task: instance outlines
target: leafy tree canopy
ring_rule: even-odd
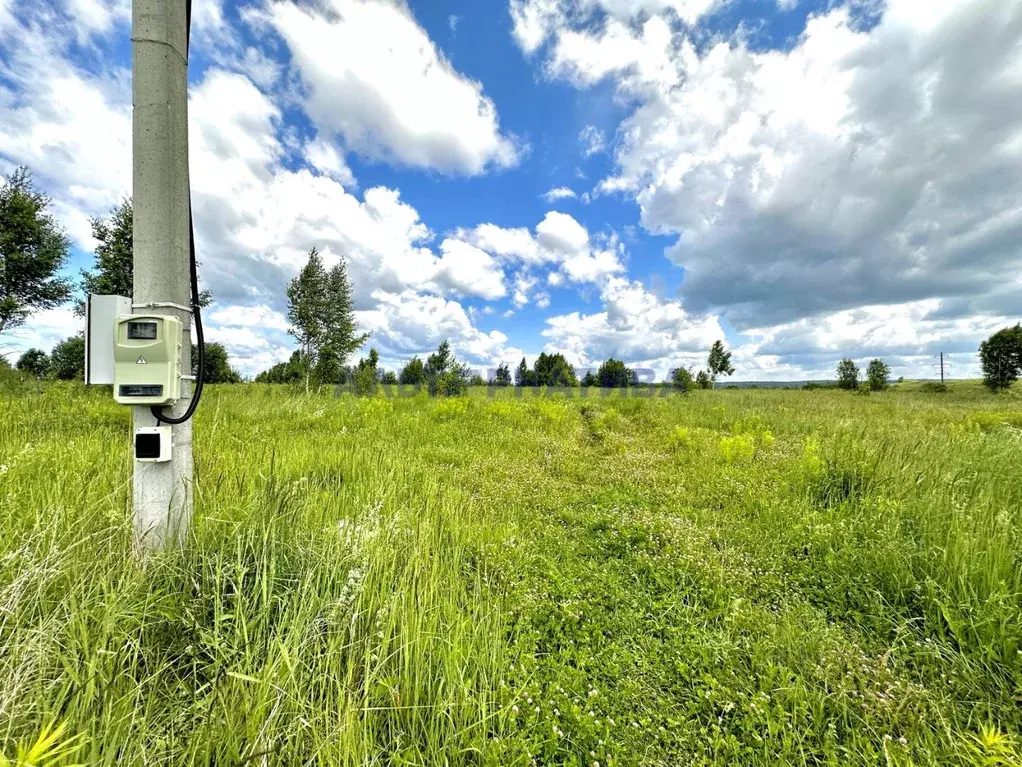
[[[96,217],[91,220],[92,235],[99,243],[95,250],[93,270],[81,270],[83,294],[133,296],[133,205],[131,199],[124,199],[120,205],[112,210],[106,219]],[[204,290],[199,295],[199,305],[206,308],[212,301],[211,292]],[[75,311],[81,317],[85,312],[85,303],[83,299],[76,304]]]
[[[399,383],[403,385],[421,386],[426,383],[426,378],[425,367],[421,359],[416,356],[409,361],[400,372],[399,377]]]
[[[623,388],[627,387],[633,383],[635,378],[632,371],[627,368],[623,361],[610,358],[600,366],[596,376],[600,387],[607,388]]]
[[[561,353],[550,354],[541,353],[535,363],[534,368],[537,385],[542,386],[567,387],[577,386],[579,382],[573,367]]]
[[[1014,326],[1001,329],[982,342],[979,349],[984,385],[995,392],[1009,388],[1022,374],[1022,323]]]
[[[16,363],[16,368],[21,371],[40,379],[44,378],[48,374],[50,367],[50,358],[42,349],[32,348],[23,353]]]
[[[506,363],[503,363],[497,367],[491,383],[496,386],[501,387],[506,387],[511,385],[512,379],[509,367]]]
[[[860,372],[859,369],[851,359],[845,358],[837,365],[837,379],[839,388],[847,390],[855,390],[858,386]]]
[[[329,349],[329,360],[317,373],[317,378],[324,378],[323,383],[339,379],[339,370],[345,362],[368,338],[368,334],[358,333],[352,296],[352,287],[347,275],[346,264],[343,259],[327,272],[316,248],[311,248],[306,263],[287,288],[289,332],[298,342],[305,367],[306,388],[310,383],[313,373],[325,351]]]
[[[242,379],[239,373],[230,366],[229,357],[226,348],[219,342],[205,342],[204,347],[204,357],[203,382],[209,384],[232,383],[240,383]],[[193,351],[192,358],[192,375],[198,375],[198,354]]]
[[[448,341],[444,340],[438,347],[437,351],[428,357],[425,367],[425,373],[430,394],[437,396],[458,396],[466,393],[470,378],[470,372],[466,366],[458,361],[453,354]]]
[[[690,370],[684,366],[680,366],[670,372],[670,381],[673,387],[684,393],[686,393],[694,388],[695,381]]]
[[[85,341],[84,334],[78,334],[62,341],[55,346],[51,353],[51,374],[56,378],[62,380],[84,380],[85,364]]]
[[[874,358],[870,362],[867,368],[866,376],[868,388],[872,391],[882,391],[888,388],[890,376],[890,368],[882,359]]]
[[[714,383],[720,375],[729,376],[733,374],[735,369],[731,363],[731,352],[727,350],[721,340],[716,340],[712,346],[708,357],[707,364],[710,378]]]
[[[306,364],[300,351],[295,351],[288,362],[278,363],[266,371],[262,372],[256,376],[255,383],[267,383],[290,384],[298,383],[304,379],[305,375]]]
[[[530,370],[524,356],[515,371],[515,385],[521,387],[531,387],[538,386],[538,379],[534,371]]]
[[[30,174],[26,168],[20,167],[0,186],[0,334],[21,325],[32,312],[55,307],[68,300],[71,294],[70,281],[57,275],[68,258],[69,240],[48,212],[50,199],[34,189]]]

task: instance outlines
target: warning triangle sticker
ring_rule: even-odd
[[[136,361],[136,364],[148,364],[144,357],[140,355]]]

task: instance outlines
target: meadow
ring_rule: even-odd
[[[867,397],[840,391],[718,390],[666,397],[540,396],[508,390],[450,399],[332,396],[257,384],[208,387],[196,420],[196,511],[186,547],[133,557],[130,518],[129,414],[103,390],[60,383],[12,385],[0,392],[0,753],[0,764],[672,765],[1022,765],[1022,395],[993,396],[970,384],[939,395],[908,386]]]

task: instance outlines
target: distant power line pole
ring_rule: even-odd
[[[948,354],[942,352],[933,356],[940,361],[933,363],[933,367],[939,368],[940,378],[941,384],[944,384],[947,376],[953,366]]]

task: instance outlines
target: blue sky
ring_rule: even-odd
[[[460,356],[479,370],[558,350],[583,369],[612,355],[661,376],[679,364],[700,366],[713,339],[723,337],[734,348],[738,379],[829,377],[840,357],[886,357],[897,375],[932,377],[935,353],[950,352],[958,375],[974,374],[978,341],[1022,314],[1022,210],[1017,196],[1022,167],[1022,3],[1017,0],[521,0],[401,2],[397,0],[244,1],[194,0],[189,110],[193,198],[202,280],[216,298],[207,315],[208,335],[226,345],[236,366],[249,376],[290,355],[283,288],[311,247],[350,264],[360,321],[390,368],[448,338]],[[89,217],[104,214],[130,191],[130,3],[120,0],[0,1],[0,175],[27,164],[74,242],[72,274],[92,263]],[[2,344],[13,353],[32,345],[46,347],[77,329],[68,307],[38,314]]]

